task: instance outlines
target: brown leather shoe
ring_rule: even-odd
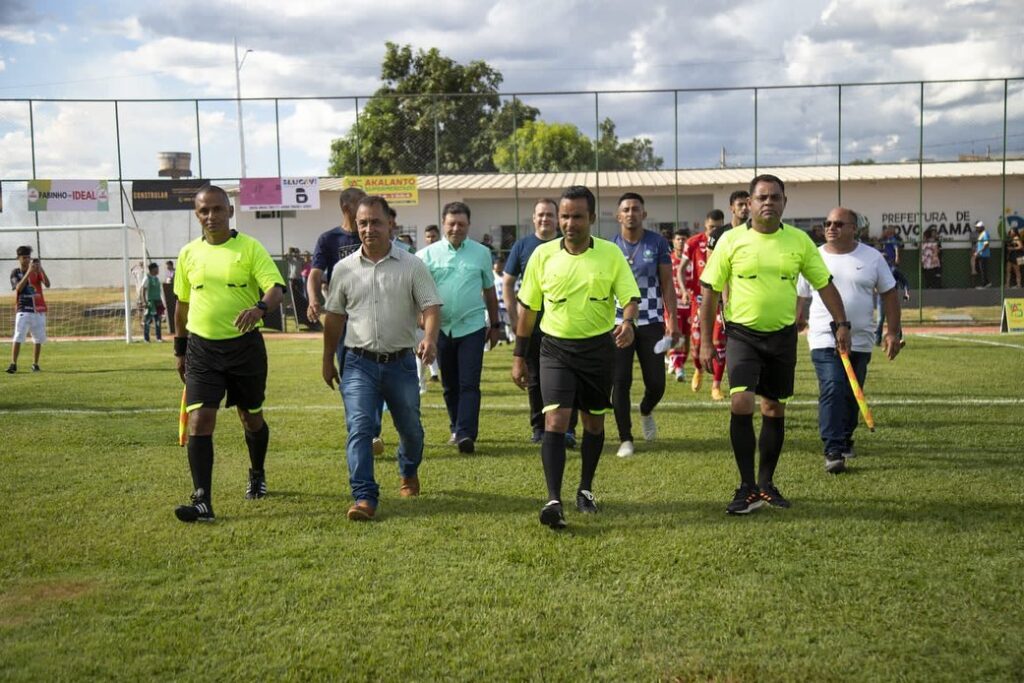
[[[348,509],[347,516],[350,521],[369,521],[373,519],[375,514],[375,507],[369,500],[359,500]]]
[[[399,490],[400,496],[405,498],[418,496],[420,493],[420,483],[417,476],[410,477],[400,477],[400,488]]]

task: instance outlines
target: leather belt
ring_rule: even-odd
[[[397,351],[386,353],[380,353],[360,348],[348,348],[347,351],[356,355],[378,363],[384,364],[394,362],[410,354],[413,350],[410,348],[401,349]]]

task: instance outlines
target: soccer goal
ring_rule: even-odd
[[[127,343],[142,336],[142,308],[139,304],[140,287],[145,281],[148,256],[144,231],[124,223],[76,225],[14,226],[0,228],[0,257],[5,263],[8,276],[18,267],[16,252],[18,246],[31,246],[52,285],[43,292],[47,307],[47,336],[54,339],[82,340],[123,338]],[[0,298],[0,338],[11,338],[16,305],[14,294]]]

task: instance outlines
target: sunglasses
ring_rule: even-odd
[[[838,229],[848,225],[854,225],[851,223],[840,221],[831,221],[825,220],[822,227],[827,228],[834,227]]]

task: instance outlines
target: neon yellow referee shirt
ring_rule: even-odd
[[[764,234],[756,231],[748,224],[733,228],[725,233],[718,242],[700,278],[702,283],[720,293],[727,284],[730,292],[725,309],[725,320],[762,332],[773,332],[793,324],[795,320],[796,290],[798,277],[801,273],[814,289],[820,289],[829,283],[831,276],[818,250],[808,235],[794,226],[783,224],[774,233]]]
[[[621,250],[609,241],[592,237],[590,247],[579,255],[570,254],[564,247],[564,238],[549,241],[537,247],[528,261],[518,295],[519,301],[531,310],[538,311],[543,307],[544,313],[539,326],[545,334],[564,339],[584,339],[607,333],[615,326],[616,300],[621,308],[641,295],[632,272]]]
[[[174,281],[174,292],[178,299],[189,304],[187,330],[203,338],[217,340],[237,338],[243,334],[234,325],[234,321],[242,310],[253,307],[260,298],[259,290],[267,291],[276,284],[284,288],[284,281],[276,265],[264,246],[254,238],[232,231],[232,236],[222,244],[212,245],[200,237],[186,244],[180,251]],[[262,320],[256,326],[262,327]]]

